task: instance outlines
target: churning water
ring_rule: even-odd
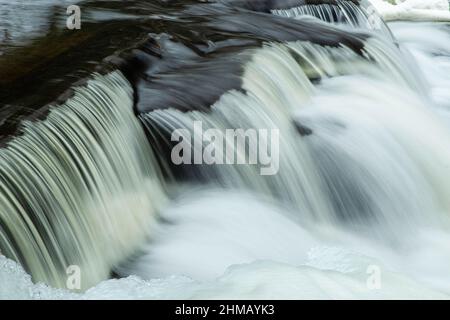
[[[0,253],[0,298],[85,298],[287,298],[450,298],[450,26],[440,22],[393,22],[386,26],[365,1],[262,1],[220,1],[213,3],[191,3],[164,16],[155,14],[152,18],[167,24],[165,33],[145,35],[146,43],[126,55],[104,60],[114,62],[113,71],[95,74],[60,104],[53,104],[42,118],[24,121],[0,148]],[[180,128],[194,137],[193,122],[201,121],[205,129],[279,129],[279,172],[272,176],[261,176],[259,165],[173,165],[170,158],[172,132]],[[80,266],[83,293],[65,290],[68,265]],[[425,10],[440,10],[435,20],[445,21],[448,11],[439,0],[433,8],[417,7],[416,18]],[[410,0],[397,5],[383,4],[373,2],[388,21],[390,5],[397,15]],[[374,288],[369,285],[372,270],[379,270],[379,284]],[[145,15],[158,10],[136,0]],[[206,39],[185,40],[197,31]],[[234,151],[249,156],[250,148]],[[184,17],[197,21],[191,26]],[[109,279],[112,272],[120,279]]]

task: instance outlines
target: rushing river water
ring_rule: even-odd
[[[0,298],[50,299],[133,298],[285,298],[389,298],[450,298],[450,34],[448,2],[431,0],[428,7],[410,0],[395,5],[373,0],[380,16],[369,1],[236,0],[210,1],[81,1],[82,29],[68,31],[65,25],[67,1],[0,2],[0,253]],[[263,175],[261,164],[175,164],[171,155],[176,143],[171,138],[174,131],[185,137],[198,137],[197,123],[221,136],[229,129],[278,130],[279,140],[264,141],[265,145],[280,151],[275,175]],[[80,290],[67,291],[67,267],[81,269]],[[252,158],[251,137],[243,149],[231,149],[232,158]],[[219,151],[234,143],[234,138],[209,142]],[[205,147],[205,141],[188,145],[193,157]]]

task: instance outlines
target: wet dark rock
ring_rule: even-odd
[[[310,128],[304,125],[303,125],[297,121],[294,122],[294,123],[297,130],[302,137],[307,136],[309,136],[313,134],[313,130]]]

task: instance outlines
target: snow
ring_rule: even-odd
[[[395,5],[392,1],[378,0],[369,0],[386,21],[401,20],[428,21],[450,21],[450,9],[448,0],[396,0]]]

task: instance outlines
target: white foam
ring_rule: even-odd
[[[306,230],[286,215],[287,210],[282,210],[271,203],[249,195],[221,190],[206,192],[198,190],[185,196],[163,213],[162,217],[169,223],[159,225],[159,230],[154,230],[151,243],[149,243],[143,255],[122,271],[126,274],[136,274],[148,279],[165,277],[175,274],[179,274],[200,280],[210,280],[221,275],[230,265],[248,263],[258,259],[278,261],[295,265],[306,261],[308,249],[319,244]]]

